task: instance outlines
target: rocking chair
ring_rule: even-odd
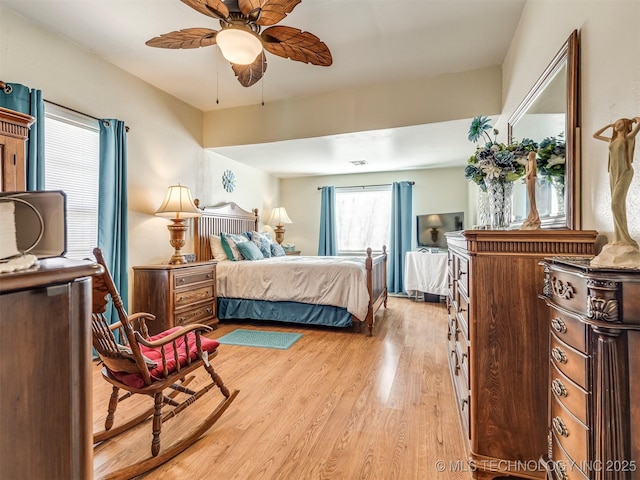
[[[152,417],[152,427],[151,456],[112,474],[108,478],[132,478],[160,465],[183,451],[200,438],[218,419],[237,395],[237,390],[230,392],[209,361],[216,356],[219,343],[201,334],[213,330],[208,326],[197,324],[172,328],[149,338],[146,321],[156,318],[147,312],[127,315],[112,278],[106,266],[101,250],[96,247],[93,252],[97,262],[104,267],[105,274],[93,277],[92,331],[93,345],[104,365],[101,372],[104,379],[113,385],[104,430],[94,434],[94,445],[113,437]],[[218,388],[224,397],[207,417],[193,422],[196,426],[190,434],[161,452],[160,434],[163,423],[181,412],[214,387]],[[122,425],[113,428],[116,409],[119,402],[135,394],[147,395],[154,398],[154,405]],[[200,368],[204,368],[212,380],[195,391],[186,387],[195,375],[186,376]],[[104,315],[108,301],[106,296],[110,296],[120,321],[110,326]],[[187,395],[186,399],[179,403],[174,399],[180,395]],[[118,330],[121,344],[113,334]],[[120,390],[127,392],[119,397]]]

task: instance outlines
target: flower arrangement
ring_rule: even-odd
[[[537,167],[539,174],[546,178],[550,183],[554,183],[558,182],[563,183],[566,169],[566,144],[563,133],[557,136],[544,138],[540,143],[538,150]]]
[[[468,139],[474,143],[486,138],[487,142],[478,146],[475,153],[468,160],[465,170],[465,178],[478,184],[483,191],[487,190],[486,180],[496,180],[502,183],[515,181],[525,175],[525,166],[527,162],[527,156],[530,151],[535,151],[538,147],[536,143],[529,139],[524,139],[520,142],[513,142],[508,145],[498,143],[496,139],[499,132],[490,125],[490,118],[479,116],[473,119],[469,131]],[[493,129],[494,138],[492,139],[487,131]]]

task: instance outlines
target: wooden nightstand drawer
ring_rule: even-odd
[[[554,433],[552,447],[555,472],[555,477],[549,477],[564,480],[589,480],[578,467],[574,460],[569,457],[560,444]]]
[[[550,298],[558,305],[568,310],[579,313],[584,312],[587,304],[587,289],[585,280],[575,275],[560,271],[555,271],[550,275],[549,282],[551,293]]]
[[[552,330],[558,338],[567,344],[582,352],[586,352],[586,326],[575,317],[562,313],[555,309],[552,309],[551,321],[550,324]]]
[[[175,284],[175,288],[183,287],[197,283],[206,282],[211,282],[215,280],[214,274],[215,270],[209,267],[199,268],[184,273],[176,274],[174,280]]]
[[[215,303],[211,302],[194,309],[184,310],[186,311],[176,312],[175,317],[175,326],[192,323],[202,323],[216,316]]]
[[[175,292],[175,299],[174,304],[176,309],[192,304],[212,299],[213,297],[213,285],[203,287],[199,288],[190,290],[182,290],[178,292]]]
[[[588,395],[586,391],[573,382],[567,377],[552,363],[550,370],[550,387],[556,399],[561,402],[564,406],[584,424],[587,425]]]
[[[573,462],[584,465],[587,463],[588,455],[588,429],[583,425],[567,410],[554,398],[552,401],[551,414],[551,421],[553,434],[564,451]]]
[[[565,375],[584,389],[588,391],[588,357],[582,353],[561,341],[551,331],[550,351],[553,365],[559,369]]]

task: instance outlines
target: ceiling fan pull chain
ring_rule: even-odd
[[[262,76],[261,81],[261,106],[264,106],[264,76]],[[261,63],[262,63],[261,67],[263,74],[264,72],[264,62],[265,56],[264,58],[264,53],[261,53]]]
[[[219,69],[218,67],[219,63],[218,58],[219,60],[219,48],[220,47],[216,48],[216,97],[216,103],[218,106],[219,102]]]

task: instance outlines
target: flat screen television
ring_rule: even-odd
[[[418,248],[428,247],[435,248],[448,248],[444,234],[446,232],[464,230],[464,212],[454,212],[452,213],[440,213],[416,215],[416,224],[417,244]]]

